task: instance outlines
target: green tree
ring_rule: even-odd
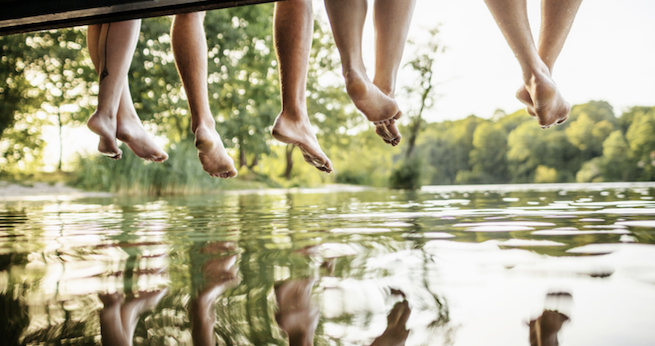
[[[626,138],[635,158],[638,162],[639,172],[637,177],[641,180],[655,180],[655,136],[652,135],[655,133],[655,108],[640,108],[631,113],[632,120],[630,125],[626,134]]]
[[[432,184],[455,184],[458,172],[471,169],[470,162],[470,151],[473,150],[473,136],[478,125],[483,120],[472,115],[466,118],[456,121],[445,121],[441,123],[437,123],[429,124],[425,130],[424,141],[421,142],[419,150],[420,156],[425,158],[427,164],[431,166],[430,177],[428,181]]]
[[[40,125],[44,122],[35,115],[43,100],[43,96],[32,83],[34,75],[29,73],[34,61],[39,59],[38,53],[30,47],[31,39],[30,34],[20,34],[0,37],[0,48],[2,52],[0,59],[0,137],[2,141],[1,147],[3,159],[0,163],[0,170],[5,171],[19,163],[27,161],[37,162],[44,144],[40,137]]]
[[[462,183],[504,183],[508,181],[507,162],[506,154],[507,150],[507,133],[504,127],[499,123],[493,123],[488,121],[480,123],[477,127],[473,135],[473,145],[474,149],[470,152],[471,171],[463,171],[457,175],[457,182]]]
[[[618,122],[614,115],[613,109],[607,102],[601,101],[592,101],[588,103],[574,106],[572,110],[570,119],[565,129],[568,140],[581,151],[581,160],[586,161],[595,157],[601,156],[603,151],[603,143],[607,138],[618,126]]]
[[[438,26],[428,30],[429,41],[420,44],[410,41],[410,43],[416,47],[414,54],[414,58],[407,63],[417,75],[418,79],[414,82],[404,87],[407,95],[417,95],[416,100],[412,100],[411,104],[419,104],[418,108],[410,110],[406,113],[411,120],[409,127],[410,136],[409,136],[406,154],[407,160],[411,156],[414,150],[417,138],[421,130],[424,126],[423,113],[434,106],[435,94],[433,78],[434,74],[433,70],[435,62],[439,54],[445,52],[445,47],[440,43],[439,36],[439,31]]]
[[[62,130],[64,126],[78,126],[89,118],[95,108],[90,103],[91,87],[97,77],[87,51],[84,47],[86,38],[86,31],[78,28],[74,28],[35,33],[32,37],[31,47],[37,51],[42,58],[37,60],[33,64],[33,72],[37,74],[42,82],[37,86],[45,101],[40,105],[48,114],[52,115],[58,128],[59,142],[59,155],[58,170],[62,170],[63,144]]]
[[[631,150],[629,145],[621,131],[618,130],[611,133],[611,134],[603,144],[603,157],[602,174],[605,181],[629,181],[636,178],[635,173],[637,166],[637,164],[634,159],[634,155]]]

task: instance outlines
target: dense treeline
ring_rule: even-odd
[[[547,130],[540,129],[535,120],[523,110],[506,116],[499,111],[490,121],[473,116],[460,120],[428,124],[419,146],[420,155],[424,161],[425,183],[432,184],[521,183],[534,183],[653,180],[655,176],[655,107],[633,107],[617,118],[611,105],[602,101],[594,101],[574,106],[566,123]]]
[[[426,184],[526,183],[654,180],[655,174],[655,108],[635,107],[627,110],[618,118],[609,103],[600,101],[574,106],[567,123],[548,130],[541,130],[536,121],[523,111],[507,115],[499,110],[490,120],[471,116],[462,120],[430,123],[424,121],[434,102],[431,68],[443,50],[435,38],[439,30],[431,29],[433,41],[412,46],[406,51],[408,64],[401,73],[414,73],[421,87],[402,87],[399,97],[406,114],[402,144],[397,147],[389,147],[377,137],[351,104],[341,83],[339,59],[327,23],[316,22],[310,62],[308,86],[308,110],[323,148],[333,161],[336,172],[328,177],[305,164],[299,151],[274,141],[270,135],[270,128],[280,109],[278,74],[272,35],[272,4],[209,11],[205,21],[208,42],[210,103],[223,139],[239,167],[241,181],[255,181],[268,186],[306,186],[333,182],[413,188]],[[21,172],[39,170],[45,141],[39,130],[44,124],[58,125],[60,136],[64,126],[82,126],[95,107],[98,81],[86,49],[84,27],[1,37],[2,57],[0,61],[0,172]],[[130,71],[130,86],[136,108],[147,127],[168,140],[166,148],[172,158],[163,164],[149,164],[131,156],[125,148],[126,158],[117,162],[101,157],[80,157],[75,167],[78,187],[138,193],[191,193],[236,185],[208,178],[199,165],[193,145],[185,94],[176,71],[170,45],[170,17],[144,19],[138,45]]]

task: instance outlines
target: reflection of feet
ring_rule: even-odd
[[[378,87],[369,80],[365,73],[362,73],[355,70],[351,70],[344,73],[347,92],[356,107],[366,116],[369,121],[373,122],[376,127],[376,133],[388,143],[396,146],[400,141],[400,134],[394,122],[401,117],[401,113],[395,100],[381,91]]]
[[[526,81],[525,86],[528,96],[520,90],[517,94],[520,100],[528,105],[528,112],[535,114],[539,121],[540,126],[545,129],[564,122],[568,119],[568,115],[570,111],[570,105],[564,100],[547,70],[543,71],[535,71],[530,78]],[[532,108],[529,105],[531,100]]]
[[[119,148],[116,142],[116,129],[117,127],[116,118],[112,119],[108,116],[97,111],[88,120],[87,125],[89,129],[100,137],[98,148],[98,152],[115,160],[122,158],[122,152]]]
[[[408,302],[405,299],[404,301],[396,303],[388,316],[388,326],[384,333],[379,337],[375,339],[371,346],[400,346],[405,345],[409,332],[406,328],[406,323],[411,313]]]
[[[544,311],[541,316],[529,322],[530,342],[531,346],[555,346],[559,345],[558,338],[558,332],[562,327],[564,322],[571,320],[564,312],[571,310],[572,298],[571,293],[563,292],[555,292],[547,294]]]
[[[302,120],[294,120],[298,117],[291,117],[283,111],[276,119],[272,131],[272,136],[276,139],[284,143],[296,145],[302,151],[305,161],[322,171],[330,173],[332,170],[331,162],[321,149],[316,137],[306,116],[300,118]]]
[[[162,162],[168,159],[168,155],[149,137],[138,117],[134,114],[122,114],[119,112],[118,117],[116,137],[124,143],[133,151],[135,155],[147,161]]]
[[[214,307],[217,298],[226,291],[237,286],[241,282],[237,274],[236,255],[208,260],[202,267],[203,275],[207,283],[194,299],[192,299],[189,306],[189,314],[192,324],[192,338],[195,345],[216,345],[213,328],[216,318]],[[225,244],[219,243],[215,246],[210,245],[208,252],[218,251],[222,251],[220,246]]]
[[[202,291],[217,290],[221,291],[215,295],[221,294],[225,291],[239,284],[239,280],[237,274],[236,255],[231,256],[211,259],[204,263],[202,267],[203,276],[207,282],[207,287]]]
[[[529,325],[530,333],[530,344],[533,346],[555,346],[559,345],[557,335],[562,326],[565,321],[570,320],[567,316],[557,311],[545,310],[542,315],[535,320],[530,321]]]
[[[218,134],[215,129],[200,125],[195,131],[195,144],[198,150],[198,155],[204,169],[211,177],[230,178],[238,176],[235,168],[233,159],[228,155]]]
[[[279,309],[276,315],[276,319],[280,328],[288,334],[290,341],[290,345],[311,345],[314,333],[318,324],[319,316],[319,309],[311,303],[311,290],[313,286],[314,280],[309,278],[304,279],[294,280],[276,284],[275,289],[276,297]]]
[[[106,345],[131,345],[134,332],[140,315],[146,311],[154,308],[163,297],[167,290],[150,292],[140,292],[138,297],[124,303],[123,295],[118,293],[98,295],[104,306],[100,313],[100,319],[102,339],[102,343]]]

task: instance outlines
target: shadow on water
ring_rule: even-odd
[[[652,185],[601,187],[595,185],[531,190],[503,188],[427,188],[418,192],[375,190],[344,192],[307,191],[163,198],[116,198],[31,202],[0,202],[0,325],[4,326],[3,344],[63,344],[160,345],[164,344],[277,345],[396,345],[476,345],[480,344],[545,345],[561,343],[607,345],[619,338],[633,345],[653,343],[653,337],[645,333],[655,318],[643,312],[655,309],[655,204]]]

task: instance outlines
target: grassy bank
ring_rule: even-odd
[[[226,180],[213,178],[203,171],[198,159],[196,150],[192,142],[187,141],[175,144],[168,149],[169,159],[163,163],[146,162],[137,157],[128,148],[124,147],[122,160],[114,161],[102,156],[79,157],[74,174],[75,178],[70,181],[72,186],[91,191],[104,191],[122,194],[138,195],[143,194],[161,195],[184,194],[197,194],[220,190],[264,188],[275,185],[264,177],[253,173],[247,174],[237,179]]]

